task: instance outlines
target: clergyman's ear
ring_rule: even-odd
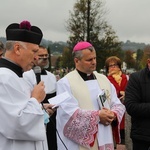
[[[19,44],[17,43],[15,43],[14,46],[14,52],[18,55],[20,55],[20,50],[21,48]]]

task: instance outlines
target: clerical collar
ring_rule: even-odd
[[[85,81],[90,80],[94,80],[95,78],[95,77],[93,73],[89,74],[84,73],[78,70],[77,70],[80,75],[83,79]]]
[[[22,68],[11,61],[8,60],[4,58],[1,58],[0,61],[0,67],[4,67],[9,69],[16,73],[19,77],[22,77],[23,72]]]
[[[47,75],[47,73],[45,69],[42,69],[41,71],[41,75]]]

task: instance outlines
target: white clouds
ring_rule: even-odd
[[[10,4],[10,0],[0,0],[0,36],[5,36],[5,28],[11,23],[16,22],[20,22],[25,19],[30,21],[31,24],[39,26],[43,31],[45,39],[55,41],[66,41],[69,34],[66,30],[65,25],[65,21],[68,20],[69,14],[69,10],[73,11],[72,10],[74,4],[77,0],[13,0]],[[149,8],[150,4],[150,0],[103,0],[107,3],[105,6],[109,13],[106,16],[109,23],[116,32],[120,40],[124,41],[129,40],[136,42],[141,42],[150,43],[150,10]]]

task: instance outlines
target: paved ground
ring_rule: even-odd
[[[115,150],[127,150],[125,146],[126,145],[123,145],[119,144],[118,146],[117,144],[117,149]]]

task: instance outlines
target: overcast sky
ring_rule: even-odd
[[[73,6],[76,0],[0,0],[0,37],[5,37],[5,28],[11,23],[19,23],[23,20],[29,20],[32,25],[36,25],[42,29],[45,39],[53,41],[67,41],[69,34],[66,30],[65,25],[65,21],[68,20],[69,15],[69,11],[72,11]],[[108,12],[106,16],[108,22],[116,32],[116,34],[119,38],[119,40],[126,42],[127,39],[133,42],[139,42],[143,43],[150,44],[150,0],[105,0],[105,6]]]

